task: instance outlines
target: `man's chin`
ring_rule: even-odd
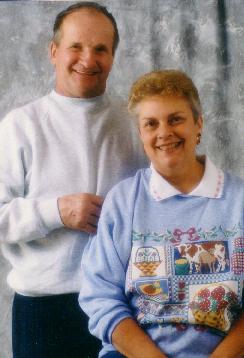
[[[81,87],[76,89],[74,89],[73,94],[76,94],[72,97],[85,98],[90,98],[99,96],[103,94],[105,90],[105,88],[103,88],[96,86],[92,87],[86,86]]]
[[[71,86],[56,86],[56,92],[64,96],[74,98],[90,98],[99,96],[103,94],[105,90],[105,86],[97,85],[97,83],[92,86],[87,84],[83,84],[79,83],[79,85],[73,83],[69,85]]]

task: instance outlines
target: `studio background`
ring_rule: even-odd
[[[108,92],[118,94],[126,99],[131,84],[140,75],[153,69],[176,68],[182,69],[192,77],[199,90],[202,101],[205,122],[204,133],[200,151],[208,154],[217,165],[244,178],[244,50],[244,0],[112,0],[96,1],[107,6],[117,20],[121,41],[116,54],[113,70],[108,83]],[[54,86],[54,72],[48,58],[48,43],[51,39],[53,22],[57,13],[73,3],[73,1],[0,1],[0,42],[1,46],[0,67],[0,120],[10,110],[48,93]],[[6,278],[9,266],[0,254],[0,358],[11,358],[11,313],[12,291],[7,287]]]

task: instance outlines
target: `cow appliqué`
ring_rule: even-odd
[[[188,243],[174,245],[174,259],[175,275],[201,274],[205,274],[218,273],[228,272],[230,268],[230,263],[227,242],[221,241],[212,241],[208,242]]]

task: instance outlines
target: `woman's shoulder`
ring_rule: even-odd
[[[224,174],[225,182],[224,187],[225,185],[225,190],[229,192],[237,192],[239,196],[243,195],[244,197],[244,179],[234,174],[227,171],[225,171]]]
[[[237,174],[232,173],[228,171],[225,171],[224,174],[225,174],[226,182],[230,185],[237,185],[241,187],[244,187],[244,178],[241,177],[236,175]]]
[[[139,187],[145,184],[145,182],[148,182],[148,178],[150,177],[150,168],[141,168],[132,176],[122,180],[113,186],[111,190],[109,191],[107,195],[106,200],[110,200],[115,198],[118,199],[124,198],[124,199],[128,200],[137,192]]]

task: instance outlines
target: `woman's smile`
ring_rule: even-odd
[[[180,141],[173,142],[164,144],[156,145],[156,149],[157,149],[164,152],[171,153],[175,151],[175,149],[176,149],[183,145],[184,144],[184,140],[180,140]]]

